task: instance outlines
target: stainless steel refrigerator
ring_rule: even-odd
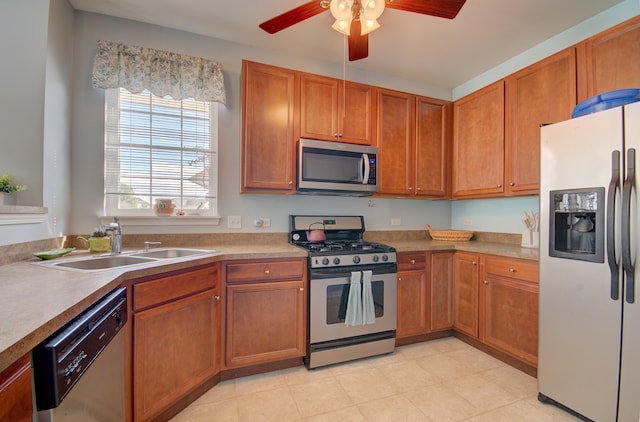
[[[558,404],[589,419],[600,422],[616,421],[625,422],[640,422],[640,292],[634,292],[634,277],[638,278],[636,266],[640,237],[638,233],[638,183],[635,179],[636,154],[640,153],[640,101],[621,107],[613,108],[544,127],[541,131],[539,342],[538,387],[540,400]]]

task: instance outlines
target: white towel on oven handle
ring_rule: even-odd
[[[365,270],[362,277],[363,281],[362,292],[362,324],[371,324],[375,322],[375,308],[371,282],[372,278],[372,270]]]
[[[362,302],[361,277],[361,272],[351,272],[350,287],[345,318],[345,326],[362,325],[363,323]]]

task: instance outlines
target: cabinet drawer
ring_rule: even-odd
[[[149,281],[142,282],[133,286],[134,311],[145,308],[182,297],[208,289],[214,288],[218,285],[217,274],[217,267],[210,267],[193,271],[161,278]]]
[[[230,263],[226,265],[226,277],[227,283],[237,283],[263,281],[290,280],[299,280],[304,279],[305,271],[305,264],[306,260],[288,260],[286,261],[266,261],[243,263]]]
[[[398,253],[397,256],[398,271],[423,270],[426,268],[426,253]]]
[[[523,260],[488,257],[485,260],[485,273],[503,277],[512,278],[535,283],[538,283],[538,264],[535,262]]]

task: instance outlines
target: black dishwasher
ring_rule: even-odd
[[[111,421],[124,420],[124,341],[121,329],[127,321],[127,301],[125,288],[118,288],[109,293],[64,327],[33,349],[32,356],[34,387],[38,421],[74,420],[83,421]]]

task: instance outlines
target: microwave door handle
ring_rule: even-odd
[[[361,169],[364,169],[362,176],[362,184],[368,184],[369,177],[370,173],[370,167],[369,158],[368,154],[364,153],[362,156],[362,160],[363,160],[362,164]]]

